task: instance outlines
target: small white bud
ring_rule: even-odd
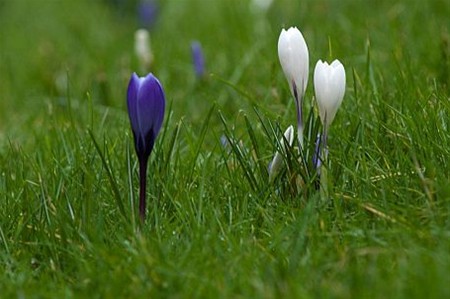
[[[283,164],[283,156],[277,151],[274,156],[273,160],[272,161],[269,165],[269,182],[273,182],[273,181],[280,171]],[[285,152],[286,150],[286,142],[289,147],[291,147],[293,143],[294,137],[294,129],[292,125],[287,128],[287,129],[284,134],[284,139],[283,137],[280,141],[282,151]]]

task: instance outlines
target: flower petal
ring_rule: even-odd
[[[137,96],[139,89],[140,84],[140,80],[136,73],[133,73],[129,82],[127,93],[127,105],[129,117],[132,129],[135,134],[139,132],[138,115],[137,108],[138,110],[137,103]]]
[[[150,73],[146,77],[142,79],[137,98],[138,106],[138,116],[139,130],[143,139],[149,132],[152,129],[154,138],[158,135],[163,121],[165,106],[165,96],[160,83],[157,78]]]

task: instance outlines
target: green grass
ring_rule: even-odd
[[[121,1],[65,1],[0,0],[0,298],[415,298],[450,298],[450,130],[450,62],[449,1],[418,1],[276,1],[266,13],[252,13],[246,1],[208,0],[160,1],[160,15],[151,33],[155,60],[153,71],[163,84],[168,101],[165,122],[149,164],[148,220],[137,234],[137,166],[125,103],[126,88],[131,73],[139,68],[133,53],[133,35],[138,26],[132,1],[119,8]],[[347,70],[347,92],[330,132],[329,200],[324,202],[312,188],[295,191],[285,173],[271,186],[266,171],[283,130],[296,121],[294,105],[278,61],[276,44],[282,27],[296,26],[301,29],[309,46],[311,75],[317,59],[340,59]],[[209,76],[205,81],[196,80],[191,63],[190,40],[202,42]],[[312,79],[310,75],[304,110],[314,112]],[[221,147],[220,136],[226,135],[231,146]],[[319,123],[313,117],[311,128]]]

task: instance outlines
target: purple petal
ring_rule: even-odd
[[[137,111],[140,136],[144,143],[145,152],[151,151],[154,143],[154,140],[158,134],[161,128],[164,116],[165,104],[165,96],[160,83],[157,78],[150,73],[146,77],[142,79],[138,93],[137,99]]]
[[[129,82],[127,93],[127,104],[128,112],[132,129],[136,135],[139,130],[138,120],[137,103],[137,96],[140,84],[140,78],[135,74],[137,73],[133,73]]]
[[[142,80],[138,95],[138,117],[140,129],[144,134],[150,130],[153,130],[155,136],[158,134],[161,127],[164,115],[165,105],[165,96],[160,83],[157,78],[150,74]]]

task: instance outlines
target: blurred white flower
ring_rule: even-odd
[[[144,73],[148,72],[153,61],[153,55],[151,50],[150,37],[149,32],[145,29],[138,29],[135,33],[135,53],[138,59],[141,69]]]
[[[251,6],[252,8],[263,12],[267,10],[270,6],[272,4],[273,0],[252,0],[251,2]]]
[[[290,90],[296,101],[297,117],[298,141],[301,147],[303,146],[303,128],[302,105],[302,100],[308,83],[309,63],[309,57],[308,48],[301,32],[296,27],[292,27],[287,30],[283,29],[280,34],[278,42],[278,52],[280,63],[290,88]]]
[[[68,71],[66,70],[59,70],[55,75],[54,81],[55,83],[56,90],[58,91],[59,95],[63,95],[67,94],[68,82]]]
[[[269,182],[273,182],[273,181],[280,171],[283,164],[283,157],[281,153],[277,151],[274,156],[273,160],[272,161],[269,165]],[[294,129],[292,125],[287,128],[287,129],[284,134],[284,138],[280,139],[281,148],[283,152],[286,152],[286,148],[287,144],[290,148],[292,146],[294,138]]]
[[[320,117],[325,130],[327,129],[334,119],[336,113],[342,102],[345,91],[346,79],[345,70],[343,64],[338,60],[334,60],[330,65],[326,62],[319,60],[315,66],[314,75],[314,86],[316,98],[318,104]]]

